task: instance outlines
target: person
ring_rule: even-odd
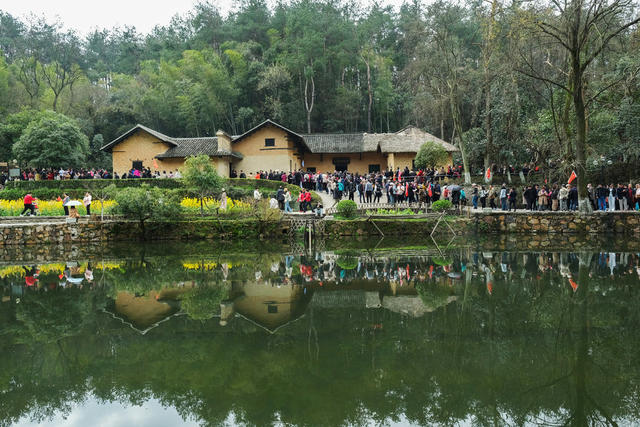
[[[551,205],[551,210],[555,212],[556,211],[557,211],[559,206],[558,201],[558,189],[557,184],[554,184],[550,193]]]
[[[502,184],[499,197],[500,197],[501,206],[501,210],[505,211],[507,210],[508,194],[507,189],[505,184]]]
[[[546,209],[547,205],[547,199],[548,197],[547,192],[544,186],[539,189],[538,194],[538,210],[543,211]]]
[[[91,212],[90,214],[92,199],[92,198],[91,194],[88,192],[86,192],[84,197],[83,199],[83,203],[85,207],[87,216],[90,216]]]
[[[374,186],[374,203],[379,203],[382,195],[382,189],[381,184],[377,184],[377,182]]]
[[[613,185],[612,183],[609,187],[608,192],[608,211],[611,212],[615,211],[615,200],[616,190]]]
[[[258,189],[259,188],[255,188],[254,193],[254,200],[257,202],[263,197]]]
[[[488,192],[487,191],[484,187],[485,186],[481,186],[479,193],[479,195],[481,206],[484,209],[486,206],[486,201]]]
[[[285,212],[292,212],[292,207],[291,209],[290,203],[292,199],[291,194],[288,188],[285,189],[284,198],[284,208]]]
[[[479,192],[478,187],[476,184],[472,184],[472,203],[473,209],[477,209],[478,207]]]
[[[366,203],[372,203],[373,185],[371,182],[372,181],[367,180],[364,187],[365,193]]]
[[[635,193],[635,211],[640,210],[640,184],[636,184]]]
[[[26,194],[23,200],[24,209],[20,215],[21,216],[23,216],[27,211],[31,211],[29,215],[35,215],[35,209],[33,205],[34,198],[33,197],[29,192],[28,194]]]
[[[606,187],[605,187],[601,184],[599,184],[595,191],[595,193],[597,200],[597,209],[602,212],[606,211],[606,207],[607,205],[606,200],[608,195],[608,191]]]
[[[510,211],[512,207],[514,212],[516,211],[516,207],[517,193],[514,187],[513,186],[510,190],[508,198],[509,205],[508,207],[508,211]]]
[[[64,214],[65,216],[69,216],[69,208],[67,205],[67,204],[70,200],[69,196],[65,193],[63,193],[62,198],[62,205],[64,210]]]
[[[279,186],[279,187],[276,194],[276,198],[280,210],[284,210],[284,198],[285,200],[284,194],[284,190],[282,186]]]
[[[628,210],[627,194],[628,192],[626,188],[623,184],[619,184],[617,189],[616,192],[616,196],[618,200],[618,202],[619,210],[624,211]]]
[[[498,196],[497,192],[494,186],[490,185],[488,193],[489,203],[491,209],[497,209],[496,200]]]
[[[526,209],[529,210],[535,210],[535,204],[537,197],[537,191],[533,185],[530,186],[525,190],[523,195],[526,203]]]
[[[566,211],[568,207],[567,203],[568,197],[569,192],[565,185],[562,185],[558,192],[558,198],[560,205],[560,210],[562,211]]]
[[[299,202],[299,208],[300,212],[306,212],[306,206],[305,193],[304,189],[300,191],[297,201]]]
[[[272,209],[277,209],[279,208],[277,199],[272,195],[272,196],[269,201],[269,208]]]
[[[220,200],[220,210],[225,211],[226,211],[227,207],[227,194],[224,187],[221,189]]]
[[[305,207],[305,213],[307,208],[311,209],[311,203],[312,199],[311,192],[309,191],[305,191],[304,195]]]
[[[76,207],[77,206],[71,206],[69,210],[69,217],[72,218],[79,218],[80,216]]]
[[[569,201],[569,210],[574,211],[578,209],[578,194],[577,187],[575,186],[570,186],[569,191],[569,195],[568,199]]]

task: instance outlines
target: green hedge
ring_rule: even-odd
[[[130,186],[138,186],[143,183],[164,183],[169,182],[172,186],[162,187],[172,194],[183,197],[197,197],[188,189],[183,187],[181,180],[171,179],[137,179],[133,180],[89,180],[37,181],[15,181],[0,192],[0,200],[13,200],[22,199],[27,192],[42,200],[52,200],[66,193],[72,198],[82,198],[87,190],[91,192],[95,200],[101,196],[100,190],[110,184],[115,184],[119,188]],[[229,179],[225,185],[227,196],[233,199],[239,199],[252,198],[256,185],[265,198],[275,194],[281,183],[277,181],[246,179]],[[301,190],[298,186],[286,184],[292,195],[294,202]],[[318,203],[321,199],[316,193],[312,193],[314,203]],[[88,187],[80,185],[84,183],[97,185]]]
[[[182,180],[176,179],[81,179],[75,180],[51,180],[29,181],[11,181],[6,184],[6,189],[19,189],[25,191],[33,191],[43,189],[63,189],[67,190],[76,189],[87,190],[85,189],[94,190],[103,188],[113,184],[119,188],[134,187],[138,187],[144,184],[148,184],[154,187],[174,189],[183,187]]]

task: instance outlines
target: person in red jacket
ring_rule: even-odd
[[[24,208],[20,216],[22,216],[28,211],[30,211],[30,215],[35,215],[35,209],[33,205],[34,198],[33,198],[31,194],[27,194],[24,198],[23,203],[24,204]]]

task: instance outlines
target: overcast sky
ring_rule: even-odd
[[[81,0],[0,0],[0,9],[22,19],[32,12],[39,16],[45,15],[49,21],[54,21],[58,16],[65,27],[74,29],[83,34],[88,34],[93,28],[110,28],[127,25],[135,26],[139,33],[147,34],[155,25],[166,25],[175,14],[183,15],[192,9],[197,0]],[[224,16],[230,11],[234,2],[233,0],[212,0],[220,9]],[[402,0],[381,0],[380,4],[400,4]],[[365,5],[367,0],[362,0]],[[274,2],[268,1],[269,5]]]

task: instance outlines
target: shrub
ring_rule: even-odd
[[[350,200],[343,200],[338,203],[337,208],[336,208],[339,215],[345,218],[350,219],[355,217],[357,209],[357,205],[354,201]]]
[[[356,268],[358,264],[358,260],[356,257],[348,256],[341,256],[337,259],[336,263],[338,266],[344,270],[351,270]]]
[[[452,202],[446,199],[442,199],[442,200],[435,201],[432,205],[432,210],[435,212],[440,212],[448,210],[452,208],[453,206]]]
[[[145,236],[145,221],[149,220],[158,221],[163,221],[173,219],[177,219],[182,210],[179,200],[167,194],[160,189],[154,187],[145,186],[138,188],[129,188],[120,190],[115,196],[115,199],[118,204],[117,208],[117,212],[128,218],[138,220],[139,222],[143,239]]]

